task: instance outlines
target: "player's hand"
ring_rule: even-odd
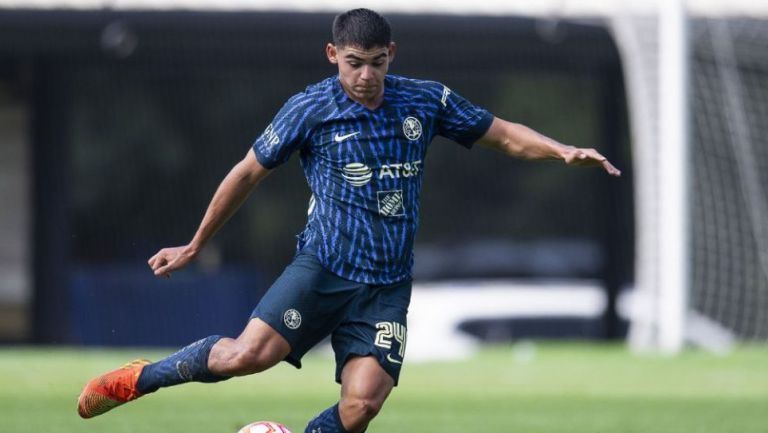
[[[565,163],[569,165],[589,167],[601,167],[610,175],[618,177],[621,175],[621,171],[614,166],[602,155],[594,149],[588,148],[578,148],[572,147],[567,150],[564,156]]]
[[[148,264],[154,272],[155,276],[169,278],[172,272],[182,268],[192,261],[196,257],[196,252],[188,246],[181,246],[177,247],[167,248],[162,249],[148,260]]]

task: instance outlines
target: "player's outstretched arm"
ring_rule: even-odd
[[[191,242],[187,245],[162,249],[147,261],[156,276],[169,277],[172,272],[185,266],[195,258],[199,252],[241,205],[259,181],[268,175],[270,171],[261,165],[256,158],[254,153],[251,149],[244,159],[235,165],[220,184],[211,201],[200,225]]]
[[[562,160],[569,165],[593,167],[601,167],[609,174],[613,176],[620,176],[621,172],[615,167],[603,156],[594,149],[588,148],[579,148],[562,144],[535,131],[523,125],[503,120],[495,117],[487,133],[477,143],[498,150],[510,156],[522,159],[536,160],[541,159],[551,159]]]

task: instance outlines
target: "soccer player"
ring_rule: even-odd
[[[410,299],[413,239],[418,225],[419,197],[427,148],[435,135],[447,137],[466,147],[478,143],[519,159],[559,159],[570,165],[602,167],[609,175],[620,176],[620,172],[596,150],[563,145],[522,125],[502,120],[474,105],[449,88],[437,82],[417,80],[386,74],[397,50],[387,21],[373,10],[354,9],[337,16],[332,27],[333,42],[326,46],[327,59],[338,67],[338,75],[318,82],[289,99],[241,161],[234,166],[217,190],[190,244],[161,250],[147,261],[157,277],[167,277],[190,263],[263,178],[297,151],[311,192],[307,226],[300,235],[294,259],[260,301],[241,335],[235,339],[215,335],[204,338],[156,363],[141,359],[91,380],[80,395],[77,409],[84,419],[100,415],[117,406],[165,387],[187,382],[215,382],[263,371],[284,360],[299,368],[302,355],[330,334],[336,360],[336,379],[341,385],[341,399],[309,422],[305,433],[359,433],[365,431],[398,381],[406,342],[406,314]]]

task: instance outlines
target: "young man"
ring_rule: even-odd
[[[299,237],[296,257],[258,304],[242,334],[237,339],[209,336],[158,362],[139,360],[89,381],[79,399],[78,412],[86,419],[166,386],[193,381],[216,382],[265,370],[284,360],[298,367],[303,354],[330,334],[337,364],[336,379],[341,385],[341,400],[309,422],[306,433],[363,432],[379,411],[398,379],[406,343],[406,313],[410,298],[413,241],[418,223],[419,197],[427,147],[435,135],[442,135],[470,148],[474,141],[520,159],[559,159],[570,165],[601,167],[615,177],[621,173],[596,151],[563,145],[521,125],[502,120],[473,105],[442,84],[386,75],[396,51],[387,21],[372,10],[356,9],[337,16],[333,24],[333,42],[326,46],[328,61],[338,66],[339,75],[327,79],[290,98],[243,159],[227,175],[215,193],[196,234],[188,245],[162,249],[148,261],[156,276],[165,277],[189,264],[256,186],[272,170],[298,151],[312,193],[307,226]]]

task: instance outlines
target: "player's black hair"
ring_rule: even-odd
[[[339,48],[350,46],[358,47],[367,50],[376,47],[388,47],[391,41],[391,30],[388,21],[381,15],[371,10],[362,8],[347,11],[335,17],[332,28],[332,34],[333,44]]]

